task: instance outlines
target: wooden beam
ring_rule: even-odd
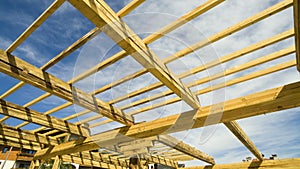
[[[294,33],[293,29],[291,29],[267,39],[257,43],[251,45],[247,47],[229,54],[222,57],[217,60],[212,61],[204,65],[199,66],[183,73],[178,75],[178,78],[184,78],[189,76],[200,72],[213,67],[222,63],[224,63],[239,57],[255,51],[264,47],[268,46],[285,39],[292,37]],[[155,83],[140,89],[114,99],[114,100],[109,101],[110,105],[124,100],[155,89],[160,87],[164,85],[160,82],[156,82],[158,83]],[[145,98],[125,106],[121,107],[122,110],[125,109],[144,103],[145,103],[154,99],[157,99],[163,96],[166,96],[172,94],[169,92],[165,92],[160,94],[152,96],[148,98]],[[189,87],[191,86],[186,86]]]
[[[0,134],[3,138],[10,137],[17,138],[15,139],[28,141],[35,142],[40,144],[51,145],[57,145],[58,143],[58,141],[57,140],[50,137],[46,137],[41,135],[42,134],[37,134],[27,131],[19,129],[15,129],[15,128],[3,125],[0,125]]]
[[[190,167],[186,167],[186,169],[285,169],[283,168],[290,169],[298,169],[300,166],[300,158],[291,158],[289,159],[271,160],[265,160],[261,162],[259,161],[245,162],[229,164],[219,164],[212,166],[200,166]]]
[[[273,37],[260,42],[254,44],[238,51],[232,53],[225,56],[221,57],[219,61],[213,61],[207,64],[207,67],[210,68],[220,63],[226,62],[235,58],[251,52],[253,51],[272,44],[284,39],[288,38],[295,34],[293,30],[288,31],[284,32]],[[239,80],[235,80],[234,84],[248,80],[281,70],[295,65],[293,60],[288,63],[284,63],[280,65],[267,69],[263,71],[256,72],[255,76],[248,76],[248,78],[243,78],[243,81]],[[142,99],[121,107],[120,110],[124,110],[131,107],[140,105],[162,97],[167,96],[173,93],[173,92],[169,90],[164,92]],[[158,82],[133,92],[129,93],[125,97],[125,95],[108,102],[111,104],[118,102],[125,99],[125,98],[129,98],[134,96],[154,89],[161,86],[163,84],[160,82]],[[188,76],[202,71],[206,69],[206,66],[200,66],[193,69],[177,76],[180,78],[183,78]],[[107,120],[91,124],[90,128],[91,127],[95,127],[113,121],[109,119]],[[275,58],[283,56],[289,53],[290,49],[286,49],[286,50],[281,52],[281,55],[278,55],[278,53],[274,53]],[[204,78],[197,80],[197,84],[199,85],[207,81],[208,78]],[[212,90],[205,89],[200,92],[195,92],[195,94],[202,94]],[[141,109],[130,113],[131,114],[135,114],[139,113]],[[233,85],[233,83],[226,82],[226,86]],[[231,69],[234,71],[226,71],[227,73],[235,71],[238,69]],[[168,103],[158,104],[164,106],[162,105],[170,104],[170,102],[166,102]],[[99,115],[94,118],[100,118],[104,116]],[[155,107],[151,107],[144,109],[144,111]],[[191,87],[188,84],[187,87]],[[274,56],[270,56],[273,57],[274,59]],[[247,65],[243,66],[244,67]]]
[[[40,163],[40,161],[38,160],[34,160],[32,161],[31,161],[29,169],[39,169]]]
[[[54,162],[52,168],[53,169],[59,169],[60,167],[60,161],[61,161],[59,156],[56,156],[54,160]]]
[[[151,164],[152,163],[161,164],[167,166],[169,166],[173,168],[177,168],[178,166],[178,162],[174,160],[169,159],[164,157],[151,155],[146,155],[145,158],[146,161]]]
[[[225,0],[210,0],[205,3],[197,7],[176,20],[147,37],[143,40],[144,43],[149,44],[168,33],[183,25],[188,21],[193,19],[198,16],[204,13],[208,10],[223,2]],[[75,78],[70,81],[72,82],[76,82],[96,72],[101,70],[106,67],[127,56],[128,54],[124,50],[112,56],[85,72],[81,74]],[[135,77],[141,76],[142,75],[148,72],[147,69],[143,69],[130,75],[113,83],[106,85],[95,91],[95,94],[97,94],[111,88],[112,87],[118,85],[127,81]],[[137,0],[127,4],[128,8],[124,7],[121,11],[125,13],[126,13],[125,10],[129,9],[133,6],[135,6],[136,5],[131,5],[131,3],[136,3],[141,2]],[[118,12],[119,17],[120,17],[124,14],[122,14]]]
[[[7,137],[3,137],[5,136],[0,135],[0,145],[4,145],[14,147],[29,149],[34,150],[41,150],[42,148],[39,143],[23,140],[17,140],[16,142],[15,138]]]
[[[300,14],[299,5],[300,7],[299,3],[300,4],[299,0],[295,0],[292,2],[294,2],[293,6],[294,18],[294,22],[295,38],[296,53],[297,67],[297,68],[300,73],[300,19],[299,21]]]
[[[128,14],[134,9],[144,2],[146,0],[133,0],[130,2],[116,14],[121,18],[127,15]]]
[[[258,159],[262,161],[263,159],[262,153],[261,153],[250,139],[246,134],[241,128],[238,124],[238,123],[234,121],[229,121],[231,122],[226,122],[224,123],[227,128],[245,145],[257,158]]]
[[[62,154],[75,152],[92,149],[96,149],[100,145],[112,144],[114,142],[127,140],[127,141],[133,138],[144,138],[158,135],[164,132],[172,133],[182,131],[193,128],[198,128],[219,123],[223,123],[244,118],[270,113],[291,108],[300,107],[300,82],[298,82],[260,92],[246,96],[224,102],[224,108],[219,110],[215,109],[211,113],[211,107],[215,107],[217,105],[206,106],[198,110],[189,111],[184,113],[173,115],[155,120],[138,124],[128,127],[123,127],[92,136],[92,138],[79,143],[70,142],[55,146],[52,148],[47,148],[37,152],[35,158],[38,159],[47,157],[51,157]],[[213,121],[210,123],[206,122],[206,118],[216,116],[221,117],[220,121]]]
[[[100,29],[96,27],[87,33],[67,48],[61,52],[48,62],[40,68],[43,70],[46,70],[53,66],[53,65],[57,63],[74,51],[79,48],[87,42],[92,38],[101,32],[101,30]],[[124,12],[128,13],[144,1],[138,0],[134,0],[136,1],[133,1],[129,4],[125,6],[122,10],[117,13],[124,16]],[[0,96],[0,100],[6,97],[25,85],[26,84],[22,81],[17,84],[8,90]],[[28,107],[52,95],[49,93],[45,93],[45,94],[31,101],[24,105],[24,107]],[[7,116],[0,119],[1,123],[9,118]],[[17,127],[20,127],[29,124],[25,122],[21,124]]]
[[[196,43],[187,48],[184,49],[164,59],[164,63],[169,63],[176,59],[180,58],[193,52],[199,49],[217,41],[226,37],[234,33],[247,27],[260,21],[283,10],[293,5],[293,0],[283,0],[277,4],[264,10],[263,11],[252,16],[243,21],[231,26],[224,30],[216,34],[211,36],[204,40]]]
[[[86,137],[89,136],[89,132],[81,126],[79,125],[75,125],[66,121],[47,115],[34,111],[28,108],[23,107],[0,99],[0,113],[7,116],[12,117],[32,123],[55,129],[69,133],[77,135]]]
[[[62,155],[61,158],[62,161],[67,162],[75,163],[79,164],[83,166],[89,166],[105,168],[114,169],[128,169],[128,167],[123,167],[118,165],[105,163],[105,162],[96,161],[91,159],[86,159],[79,157],[68,155]]]
[[[15,78],[23,81],[41,89],[57,96],[86,108],[92,111],[100,113],[106,116],[124,124],[129,125],[133,125],[133,120],[132,116],[129,116],[125,114],[118,109],[110,105],[109,104],[98,99],[96,97],[70,85],[56,77],[16,57],[10,54],[9,54],[2,50],[0,50],[0,71],[9,75]]]
[[[185,102],[193,108],[199,108],[200,104],[198,98],[193,95],[190,90],[185,87],[182,82],[177,79],[160,60],[145,44],[113,11],[104,1],[88,0],[79,1],[77,0],[70,0],[69,2],[75,7],[92,22],[104,32],[122,48],[151,73],[177,95],[182,98]]]
[[[165,35],[188,22],[193,19],[206,12],[218,5],[225,1],[226,0],[209,0],[204,3],[186,14],[179,18],[175,21],[162,28],[158,31],[152,34],[144,39],[144,43],[149,44],[160,38]]]
[[[10,53],[16,49],[24,40],[31,35],[31,33],[35,31],[39,26],[61,6],[65,1],[66,0],[55,0],[51,5],[51,6],[46,9],[29,27],[11,44],[6,51]]]
[[[180,141],[175,138],[168,135],[159,135],[158,137],[158,141],[166,145],[167,145],[172,148],[178,150],[178,151],[193,157],[197,159],[201,160],[210,164],[215,164],[214,158],[207,154],[196,149],[196,148],[189,146],[191,145],[186,144],[181,141]]]

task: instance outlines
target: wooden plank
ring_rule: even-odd
[[[265,160],[261,162],[259,161],[246,162],[229,164],[219,164],[212,166],[200,166],[190,167],[186,167],[186,169],[285,169],[283,168],[290,169],[298,169],[300,166],[300,158],[291,158],[289,159],[271,160]]]
[[[234,121],[229,121],[231,122],[226,122],[224,123],[227,128],[245,145],[252,153],[252,154],[256,156],[257,158],[258,159],[262,161],[263,159],[262,153],[261,153],[250,139],[246,134],[241,128],[238,124],[238,123]]]
[[[66,121],[47,115],[34,111],[28,108],[23,107],[0,99],[0,113],[4,115],[12,117],[32,123],[55,129],[69,133],[81,136],[85,136],[85,137],[89,136],[89,132],[81,126],[79,125],[75,125]]]
[[[183,153],[193,157],[197,159],[201,160],[210,164],[215,164],[214,158],[207,154],[201,151],[196,149],[196,148],[189,146],[191,145],[186,144],[181,141],[180,141],[175,138],[168,135],[159,135],[158,137],[158,141]]]
[[[26,38],[30,36],[41,24],[50,16],[66,1],[64,0],[55,0],[51,5],[51,6],[46,9],[29,27],[11,44],[6,51],[10,53],[16,49]]]
[[[284,0],[273,6],[268,8],[263,11],[252,16],[243,21],[231,26],[224,30],[216,34],[211,36],[204,40],[196,43],[168,57],[163,60],[164,63],[169,63],[176,59],[180,58],[193,52],[212,43],[224,38],[236,32],[245,28],[262,20],[283,10],[293,5],[293,0]]]
[[[89,139],[83,142],[77,143],[72,142],[68,143],[64,143],[53,147],[44,149],[37,152],[35,158],[37,159],[56,156],[62,154],[75,152],[92,149],[96,149],[100,145],[112,144],[118,140],[121,141],[129,140],[132,138],[145,138],[161,134],[163,132],[173,133],[193,128],[198,128],[219,123],[223,123],[244,118],[270,113],[291,108],[300,107],[300,82],[297,82],[268,90],[224,102],[224,108],[219,110],[215,109],[211,113],[211,107],[217,106],[214,105],[203,107],[197,111],[190,111],[179,114],[173,115],[155,120],[138,124],[128,127],[128,126],[119,128],[92,136],[91,140]],[[210,123],[206,122],[207,116],[214,117],[221,117],[220,121],[211,121]]]
[[[27,141],[34,142],[41,144],[50,145],[57,145],[58,143],[58,141],[57,140],[50,137],[46,137],[41,135],[42,134],[38,134],[23,130],[19,129],[15,129],[15,128],[3,125],[0,125],[0,134],[3,138],[10,137],[15,138],[19,140],[23,140]]]
[[[81,1],[75,0],[68,1],[75,7],[92,22],[104,32],[122,48],[151,73],[158,79],[162,82],[176,94],[180,97],[189,105],[193,108],[197,108],[201,106],[200,105],[198,98],[193,95],[190,90],[185,87],[167,68],[160,60],[126,24],[122,21],[104,1],[91,1],[85,0]]]
[[[44,71],[20,59],[1,50],[0,53],[0,71],[9,75],[15,78],[23,81],[41,89],[57,96],[86,108],[92,111],[100,113],[106,116],[124,124],[129,125],[133,125],[133,118],[125,114],[118,109],[110,105],[109,104],[98,99],[94,96],[90,94],[86,93],[79,89],[74,87]]]
[[[296,54],[297,66],[297,68],[300,73],[300,23],[299,19],[300,15],[299,4],[300,4],[299,0],[294,0],[293,7],[294,17],[294,21],[295,37]]]

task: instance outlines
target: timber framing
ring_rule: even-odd
[[[31,149],[37,151],[31,164],[30,169],[39,168],[45,159],[55,159],[53,169],[59,168],[61,162],[77,163],[83,166],[98,167],[112,169],[125,169],[133,167],[143,168],[150,164],[161,164],[174,168],[178,168],[178,161],[201,160],[211,165],[188,168],[198,168],[209,169],[246,168],[265,169],[290,168],[295,169],[300,167],[300,158],[273,160],[266,160],[247,134],[235,120],[243,119],[293,108],[300,107],[300,83],[299,79],[292,83],[250,94],[216,104],[202,106],[198,97],[214,91],[236,85],[284,70],[295,68],[300,72],[300,43],[299,0],[282,0],[253,15],[203,39],[196,41],[192,44],[176,51],[165,58],[161,58],[153,52],[154,50],[150,44],[161,39],[191,21],[200,22],[195,19],[215,10],[214,8],[223,8],[224,0],[207,0],[173,21],[159,28],[153,33],[143,39],[126,24],[124,17],[143,4],[146,0],[132,0],[119,11],[115,13],[105,1],[93,0],[54,0],[52,4],[33,21],[6,49],[0,49],[0,72],[20,81],[0,94],[0,145]],[[13,52],[24,42],[65,3],[69,3],[95,26],[90,28],[88,32],[50,59],[47,63],[38,68],[31,63],[22,60],[23,56],[15,56]],[[293,26],[288,29],[257,42],[253,42],[248,46],[233,51],[207,63],[191,67],[187,66],[187,71],[176,74],[169,68],[169,64],[206,47],[211,44],[227,38],[280,12],[293,8]],[[251,162],[247,162],[231,164],[217,164],[213,157],[169,134],[216,124],[224,124],[228,129],[256,158]],[[48,71],[87,43],[99,34],[104,34],[120,47],[119,52],[104,59],[100,62],[90,66],[87,70],[67,81],[55,76]],[[75,83],[90,77],[99,72],[115,66],[118,62],[127,57],[133,57],[143,68],[125,76],[103,85],[90,92],[75,87]],[[102,101],[98,95],[112,91],[117,87],[147,74],[148,72],[159,81],[148,85],[139,84],[142,88],[123,93],[107,101]],[[157,108],[164,108],[181,101],[188,105],[191,110],[158,118],[154,120],[136,123],[134,117],[143,113],[152,116],[148,111],[153,111]],[[273,48],[271,52],[242,63],[228,67],[220,73],[210,74],[187,82],[183,79],[229,63],[248,54],[256,54],[265,48]],[[8,97],[27,85],[43,90],[43,94],[28,101],[22,105],[17,104]],[[54,95],[66,101],[42,112],[36,111],[33,106]],[[61,112],[75,104],[82,108],[80,112],[74,113],[62,118],[56,117],[56,113]],[[278,43],[286,41],[294,38],[294,43],[284,48],[273,47]],[[12,119],[16,119],[24,121],[14,126],[10,126],[5,123]],[[92,133],[105,125],[110,127],[108,131]],[[218,81],[225,77],[230,77],[228,81],[209,85],[213,81]],[[32,124],[41,126],[29,131],[23,128]],[[277,58],[282,60],[289,55],[295,55],[294,59],[276,62]],[[116,122],[122,126],[117,128],[111,126],[110,122]],[[78,117],[83,119],[77,122],[70,122]],[[153,90],[165,88],[156,93]],[[134,159],[138,160],[137,164],[133,164]],[[157,101],[163,98],[169,98],[162,101]]]

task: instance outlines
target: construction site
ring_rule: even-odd
[[[228,0],[197,0],[193,1],[167,0],[134,0],[114,1],[92,0],[47,0],[43,1],[1,1],[0,12],[1,33],[0,38],[0,169],[138,169],[171,169],[175,168],[202,169],[300,169],[300,164],[300,73],[300,43],[299,0],[256,0],[250,1]]]

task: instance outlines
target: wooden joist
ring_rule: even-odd
[[[89,132],[81,126],[79,125],[75,125],[66,121],[47,115],[34,111],[28,108],[23,107],[0,99],[0,113],[7,116],[12,117],[32,123],[55,129],[66,132],[68,133],[86,137],[89,136]]]
[[[133,125],[133,120],[132,116],[129,116],[123,113],[118,109],[110,105],[109,104],[98,99],[96,97],[70,85],[56,77],[16,57],[2,50],[0,52],[0,71],[9,75],[15,78],[23,81],[41,89],[48,92],[53,94],[66,100],[74,103],[91,110],[102,114],[117,121],[127,125]]]
[[[271,160],[265,160],[261,162],[259,161],[245,162],[229,164],[219,164],[212,166],[200,166],[190,167],[186,167],[186,169],[284,169],[282,168],[291,169],[298,169],[300,166],[300,158],[291,158],[289,159]]]
[[[58,144],[58,142],[56,139],[49,137],[42,136],[41,134],[38,134],[27,131],[26,130],[16,129],[15,128],[3,125],[0,125],[0,134],[3,138],[10,137],[17,139],[21,141],[23,140],[33,142],[40,144],[50,145],[54,145],[53,146]]]
[[[35,157],[37,159],[51,157],[58,155],[92,149],[96,149],[100,144],[108,144],[117,140],[127,140],[133,138],[142,138],[154,136],[166,131],[170,133],[177,132],[193,128],[197,128],[215,124],[228,122],[240,119],[283,110],[300,106],[300,82],[298,82],[257,93],[224,102],[224,108],[219,110],[214,109],[214,112],[210,112],[211,107],[214,107],[215,105],[203,107],[202,109],[187,112],[166,117],[151,121],[138,124],[128,127],[123,127],[92,136],[91,140],[89,139],[77,144],[73,142],[65,143],[55,146],[52,148],[48,148],[38,151]],[[213,121],[209,123],[206,120],[208,116],[212,117],[216,116],[221,117],[220,121]],[[186,124],[190,124],[191,122],[192,126]]]
[[[300,73],[300,22],[299,18],[300,16],[300,12],[299,8],[300,4],[299,0],[294,0],[293,7],[294,17],[294,21],[295,37],[296,54],[297,66],[297,68]]]
[[[146,157],[145,155],[145,159],[148,163],[152,164],[151,163],[161,164],[166,166],[170,166],[171,167],[176,168],[178,167],[178,163],[177,161],[162,157],[158,156],[156,156],[150,155],[152,156],[147,155]]]
[[[243,55],[247,54],[256,50],[275,43],[277,42],[293,36],[294,35],[294,31],[293,30],[289,30],[284,32],[267,39],[257,43],[251,45],[247,47],[222,57],[217,61],[214,61],[210,62],[204,66],[199,66],[177,76],[180,78],[183,78],[196,73],[203,71],[207,68],[210,68],[217,65],[217,64],[226,62]],[[129,93],[126,95],[120,97],[113,100],[109,101],[110,104],[116,103],[123,100],[154,89],[162,86],[162,82],[158,82],[133,92]],[[173,92],[169,90],[146,98],[141,99],[127,105],[122,106],[120,109],[122,110],[143,104],[162,97],[165,96],[172,94]],[[93,123],[90,127],[94,127],[110,122],[112,122],[112,120],[106,120],[97,123]],[[201,79],[203,80],[198,80],[197,84],[200,85],[198,84],[204,83],[206,78]],[[262,76],[269,73],[261,73],[263,74],[258,74],[254,77],[256,77]],[[92,119],[93,120],[94,119],[104,117],[100,115],[97,116]],[[273,69],[274,71],[267,71],[270,72],[279,71],[278,67],[277,69]],[[274,54],[278,57],[285,56],[283,55],[279,56],[281,55]],[[289,64],[288,67],[294,66],[293,65],[293,64]],[[203,94],[203,92],[197,92],[197,94]],[[279,66],[283,68],[288,68],[285,66]],[[288,55],[288,49],[284,51],[286,51]],[[229,72],[233,72],[231,71],[226,71]],[[88,120],[85,121],[88,122]],[[208,90],[203,90],[206,91]],[[136,112],[138,111],[133,111]],[[136,113],[131,113],[134,114]]]
[[[196,149],[196,148],[189,146],[191,145],[186,144],[181,141],[180,141],[175,138],[168,135],[159,135],[158,137],[158,141],[166,145],[183,153],[193,157],[200,160],[204,161],[210,164],[215,164],[214,158],[207,154]]]
[[[196,43],[191,46],[177,52],[175,54],[168,57],[164,59],[164,63],[169,63],[176,59],[180,58],[193,52],[199,49],[217,41],[226,37],[236,32],[256,23],[264,19],[281,11],[293,5],[293,0],[283,0],[277,4],[262,11],[250,17],[245,20],[234,25],[229,27],[226,29],[216,34],[211,36],[204,40]]]
[[[61,158],[62,161],[67,162],[75,163],[79,164],[83,166],[91,166],[104,168],[115,169],[128,169],[128,167],[123,167],[118,165],[106,163],[104,162],[97,161],[90,159],[85,159],[83,158],[70,155],[62,155]]]
[[[113,11],[104,1],[97,1],[95,0],[91,1],[85,0],[81,1],[75,0],[68,1],[75,7],[92,22],[104,32],[122,48],[151,73],[159,80],[165,84],[169,88],[177,95],[182,98],[185,102],[193,108],[199,108],[200,104],[198,98],[193,95],[190,90],[185,87],[182,82],[177,79],[160,60],[145,44]]]

